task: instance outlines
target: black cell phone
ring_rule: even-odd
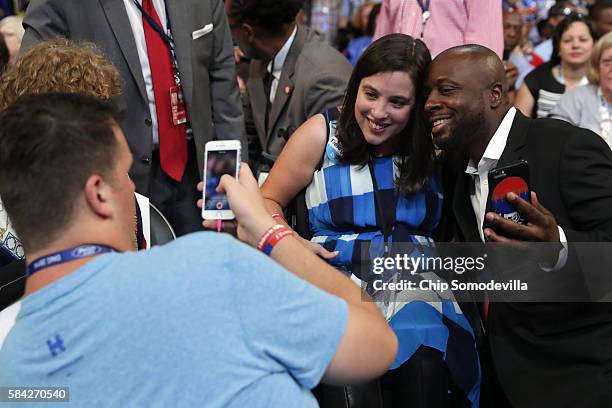
[[[488,174],[489,192],[489,205],[486,211],[493,211],[507,219],[509,219],[521,224],[526,224],[527,222],[510,202],[506,201],[506,193],[513,192],[518,195],[523,199],[530,202],[529,166],[525,160],[499,168],[492,169]]]

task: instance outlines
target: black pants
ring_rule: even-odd
[[[200,176],[196,156],[195,144],[192,139],[188,144],[188,160],[182,180],[177,182],[164,173],[160,165],[159,150],[154,150],[152,158],[152,168],[149,183],[149,199],[163,214],[169,221],[177,236],[184,235],[191,232],[203,230],[201,213],[196,204],[201,195],[197,190],[197,184],[200,180]]]
[[[357,386],[341,387],[333,387],[325,385],[319,385],[314,391],[321,408],[458,408],[469,407],[469,401],[461,393],[453,392],[454,387],[450,379],[449,373],[442,352],[422,345],[409,360],[395,370],[390,370],[378,380]]]
[[[498,379],[490,348],[489,339],[486,335],[479,351],[482,370],[482,380],[480,404],[480,408],[511,408],[512,406],[507,397]]]
[[[469,407],[469,402],[462,394],[455,391],[448,370],[446,363],[443,358],[443,353],[438,350],[422,345],[409,360],[395,370],[391,370],[384,375],[381,380],[383,392],[384,408],[458,408]]]

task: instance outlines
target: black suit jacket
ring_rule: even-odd
[[[512,405],[518,407],[603,407],[612,405],[612,305],[605,303],[575,303],[495,303],[490,306],[487,324],[488,342],[499,382]],[[529,164],[531,189],[536,192],[542,205],[553,213],[558,225],[562,227],[570,246],[566,268],[550,273],[549,278],[568,285],[581,300],[588,296],[589,288],[583,276],[564,274],[564,270],[580,268],[581,258],[571,247],[572,242],[612,242],[612,152],[599,136],[590,131],[553,119],[529,119],[517,111],[504,151],[498,163],[498,168],[525,159]],[[456,223],[454,230],[459,241],[480,242],[476,221],[469,197],[471,178],[464,173],[458,173],[452,199],[452,210]],[[611,264],[599,266],[612,269]]]

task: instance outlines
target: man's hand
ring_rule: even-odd
[[[239,181],[228,175],[222,176],[216,191],[226,193],[230,207],[234,213],[238,224],[238,228],[237,232],[240,239],[254,246],[265,231],[275,223],[274,219],[269,215],[264,206],[257,182],[247,165],[243,163],[240,168]],[[205,228],[213,229],[216,228],[216,220],[207,220],[203,222]],[[203,205],[202,200],[198,200],[197,204],[200,209]],[[202,191],[203,185],[200,181],[197,188]]]
[[[526,221],[528,225],[523,225],[507,219],[493,212],[488,212],[484,218],[489,226],[483,230],[487,240],[493,242],[508,243],[518,249],[525,250],[535,249],[529,242],[560,242],[558,225],[552,213],[540,204],[535,192],[531,192],[531,204],[514,193],[507,193],[506,198],[519,212]],[[559,247],[553,246],[543,252],[541,247],[536,249],[538,261],[547,265],[555,265],[561,248],[561,243]]]
[[[488,241],[501,242],[535,241],[540,242],[559,242],[559,233],[556,221],[552,213],[542,206],[539,201],[535,192],[531,192],[531,204],[514,193],[511,192],[506,195],[506,199],[515,207],[527,222],[526,226],[507,219],[493,212],[486,213],[486,220],[491,227],[483,230]]]

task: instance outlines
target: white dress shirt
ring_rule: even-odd
[[[512,106],[506,114],[498,128],[489,142],[482,157],[477,165],[474,161],[470,159],[465,172],[473,177],[474,183],[474,193],[470,194],[470,199],[472,206],[478,225],[478,231],[482,241],[485,241],[483,226],[486,210],[487,199],[489,195],[488,172],[496,167],[499,160],[505,148],[509,134],[516,112],[515,108]],[[562,228],[558,226],[560,241],[563,245],[563,249],[560,251],[558,260],[553,268],[548,268],[541,265],[542,269],[546,271],[555,270],[561,267],[565,264],[567,256],[567,240]]]
[[[147,49],[142,19],[142,13],[134,3],[134,0],[123,0],[131,26],[135,41],[144,81],[149,104],[150,116],[151,116],[153,144],[158,146],[158,131],[157,116],[155,100],[150,66],[149,63]],[[152,0],[165,33],[167,31],[167,20],[165,4],[165,0]],[[167,50],[158,50],[158,52],[167,52]],[[142,0],[137,0],[138,3],[142,5]]]

